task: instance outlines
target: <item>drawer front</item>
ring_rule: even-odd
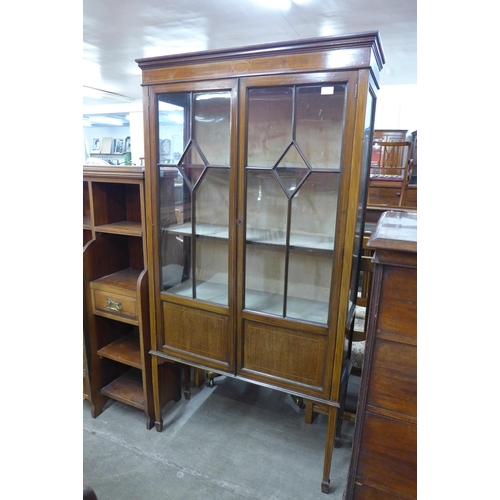
[[[417,426],[397,420],[376,415],[368,412],[365,416],[365,420],[361,437],[362,446],[359,457],[356,476],[356,484],[386,493],[382,498],[416,498],[417,486]]]
[[[368,204],[375,204],[373,205],[381,204],[394,205],[398,206],[400,201],[401,193],[401,187],[388,188],[386,187],[374,187],[370,186],[369,193]]]
[[[403,335],[413,338],[417,337],[417,269],[408,269],[385,266],[378,316],[377,330],[382,332]]]
[[[375,342],[370,378],[370,386],[367,398],[367,404],[413,417],[417,417],[417,346],[396,342],[392,342],[378,339]]]
[[[95,314],[102,314],[114,316],[118,319],[138,320],[137,306],[135,297],[126,296],[107,292],[99,290],[92,290],[94,311]]]

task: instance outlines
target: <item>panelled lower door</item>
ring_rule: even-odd
[[[234,165],[236,80],[167,85],[154,90],[154,101],[156,108],[155,128],[157,159],[156,177],[157,203],[157,236],[156,277],[159,289],[159,347],[166,354],[223,372],[234,370],[234,318],[235,234],[235,172]]]
[[[239,157],[239,217],[242,221],[239,232],[239,303],[237,355],[237,372],[242,376],[280,387],[322,397],[326,396],[331,375],[334,345],[332,338],[338,310],[331,305],[332,287],[339,287],[341,266],[334,266],[343,239],[337,225],[337,214],[345,204],[341,186],[349,160],[344,154],[346,137],[347,95],[351,77],[348,73],[323,74],[244,78],[240,85],[240,144],[244,144]]]

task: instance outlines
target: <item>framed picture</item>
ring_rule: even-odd
[[[160,138],[160,154],[165,155],[166,155],[170,154],[171,148],[171,142],[169,139],[165,139],[161,140]]]
[[[114,139],[113,148],[113,154],[120,154],[124,153],[124,139]]]
[[[93,138],[92,141],[91,153],[100,153],[101,151],[101,139],[99,138]]]
[[[130,136],[127,136],[125,139],[124,149],[123,153],[131,152],[131,149]]]

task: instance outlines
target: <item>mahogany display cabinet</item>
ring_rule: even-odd
[[[148,256],[153,360],[168,359],[290,393],[329,407],[322,490],[327,493],[337,416],[350,367],[349,340],[353,324],[362,241],[379,74],[385,61],[378,32],[312,39],[136,60],[142,71],[145,135],[146,218],[148,222]],[[156,430],[162,430],[162,414],[156,397]]]

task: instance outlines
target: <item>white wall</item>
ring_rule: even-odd
[[[405,129],[410,133],[416,130],[418,125],[417,114],[418,101],[417,96],[417,85],[389,85],[380,87],[378,96],[375,120],[375,129]],[[129,135],[131,139],[132,164],[141,165],[140,158],[144,156],[144,133],[142,105],[141,101],[135,101],[129,105],[95,106],[84,109],[84,114],[88,114],[125,112],[129,113],[130,127],[84,127],[84,142],[90,152],[91,140],[95,137],[103,137],[124,138]]]
[[[83,108],[83,115],[128,114],[129,125],[119,126],[101,126],[83,127],[83,150],[84,164],[86,161],[87,157],[90,152],[93,138],[111,137],[114,139],[125,139],[128,135],[131,139],[131,148],[132,164],[141,165],[140,158],[144,158],[144,134],[142,104],[141,99],[128,104],[111,104],[99,106],[88,106]]]
[[[417,130],[418,121],[417,110],[418,103],[417,94],[417,84],[413,85],[394,85],[382,86],[379,91],[375,119],[375,129],[405,129],[410,133]]]

